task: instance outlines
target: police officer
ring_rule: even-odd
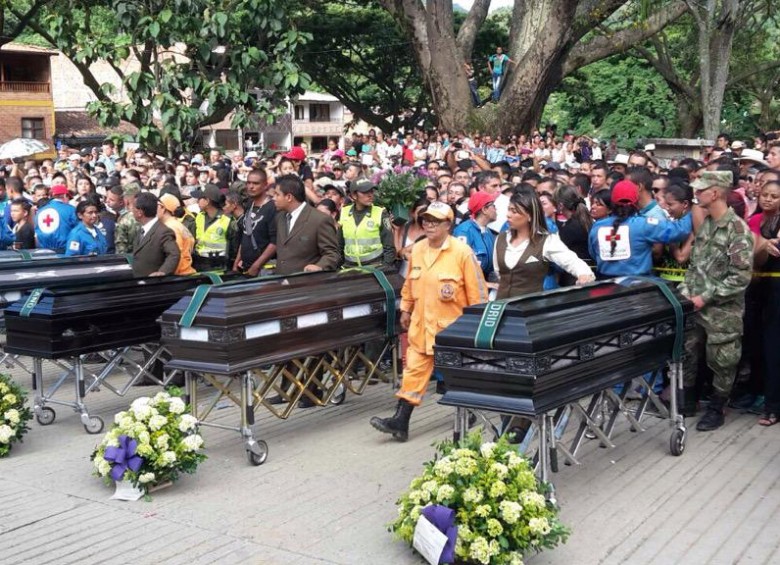
[[[68,188],[63,184],[57,184],[51,187],[50,194],[52,198],[47,204],[39,209],[36,215],[36,223],[35,230],[39,248],[52,249],[59,253],[64,253],[70,232],[79,222],[74,207],[68,204],[69,196]]]
[[[76,213],[81,222],[74,227],[69,234],[65,254],[69,256],[82,255],[98,255],[107,253],[108,248],[108,244],[105,236],[97,226],[99,212],[98,211],[98,205],[90,198],[79,203],[76,208]]]
[[[207,184],[202,191],[193,191],[192,196],[197,199],[201,211],[196,217],[195,239],[196,241],[193,256],[193,266],[197,271],[221,270],[228,270],[228,256],[232,255],[230,247],[235,240],[234,234],[235,228],[232,218],[222,212],[222,195],[218,187],[212,184]]]
[[[695,410],[695,403],[691,403],[699,351],[704,343],[707,364],[713,372],[713,392],[706,412],[696,425],[699,431],[708,431],[716,429],[724,424],[724,406],[730,395],[741,353],[742,323],[746,289],[752,278],[753,238],[749,228],[726,202],[733,183],[732,173],[728,171],[704,171],[692,185],[699,205],[709,213],[696,234],[688,269],[683,282],[679,287],[680,292],[692,301],[697,312],[695,329],[686,336],[685,382],[687,411]]]
[[[469,199],[468,206],[471,218],[459,224],[453,231],[453,235],[471,247],[476,255],[486,279],[493,273],[493,251],[495,243],[495,236],[492,231],[487,228],[488,224],[496,220],[497,214],[494,202],[496,195],[485,192],[475,192]]]
[[[380,207],[373,205],[375,187],[369,180],[361,180],[351,184],[351,192],[353,203],[342,208],[339,223],[341,227],[342,247],[346,266],[370,266],[394,268],[396,255],[390,217],[387,211]]]

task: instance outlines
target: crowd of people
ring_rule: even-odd
[[[436,334],[454,320],[467,305],[616,276],[661,274],[695,304],[697,325],[688,337],[685,383],[686,415],[695,414],[698,400],[709,400],[697,428],[710,431],[723,425],[725,404],[761,410],[761,425],[774,425],[780,413],[780,375],[772,341],[780,332],[780,236],[780,143],[771,134],[745,143],[723,135],[698,158],[657,159],[653,146],[622,152],[614,139],[607,142],[548,129],[509,137],[435,131],[388,135],[376,131],[330,140],[324,152],[314,156],[304,144],[274,155],[210,152],[180,155],[172,159],[139,149],[119,153],[109,140],[99,148],[60,148],[57,159],[40,162],[18,160],[0,168],[0,240],[4,247],[19,249],[48,248],[67,255],[114,253],[134,255],[133,268],[138,276],[182,275],[205,271],[237,271],[249,276],[330,270],[345,266],[365,266],[400,271],[404,278],[401,325],[409,331],[406,365],[395,416],[371,419],[374,427],[404,441],[413,407],[421,403],[433,371],[432,345]],[[404,165],[426,181],[425,189],[408,211],[408,221],[374,204],[377,173]]]

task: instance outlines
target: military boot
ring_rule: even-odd
[[[404,442],[408,439],[409,420],[414,407],[413,405],[402,399],[401,398],[398,402],[395,414],[389,418],[381,418],[375,417],[371,418],[370,423],[374,428],[384,433],[392,434],[394,439]]]
[[[713,395],[705,413],[701,418],[697,424],[697,430],[702,431],[712,431],[720,427],[724,424],[724,408],[726,399],[722,397]]]

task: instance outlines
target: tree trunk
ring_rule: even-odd
[[[740,0],[707,0],[706,3],[690,0],[688,4],[696,22],[698,33],[698,46],[701,75],[700,81],[704,135],[706,139],[715,140],[719,134],[723,102],[729,71],[728,67],[738,16]]]
[[[693,103],[687,98],[682,95],[676,94],[678,124],[677,137],[691,139],[697,137],[702,127],[703,119],[700,105]]]

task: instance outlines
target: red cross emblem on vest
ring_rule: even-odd
[[[610,242],[616,241],[614,242],[620,241],[621,237],[619,234],[615,233],[616,234],[609,234],[605,236],[605,241]]]
[[[48,226],[49,228],[54,220],[51,216],[52,215],[47,214],[47,216],[41,221],[46,224],[47,228]]]

